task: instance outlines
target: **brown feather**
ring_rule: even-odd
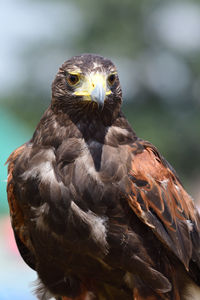
[[[192,243],[189,230],[186,222],[193,222],[196,227],[196,230],[199,230],[199,216],[191,198],[185,191],[173,171],[166,166],[165,163],[157,151],[156,148],[148,143],[141,141],[141,146],[143,146],[143,151],[138,153],[130,147],[130,150],[133,154],[130,172],[130,177],[132,181],[132,192],[128,199],[130,205],[141,220],[151,227],[157,236],[175,253],[188,269],[190,260],[192,255]],[[152,212],[156,215],[170,236],[171,242],[163,236],[156,226],[152,222],[150,216]]]
[[[71,59],[61,66],[52,85],[52,101],[38,125],[31,140],[13,152],[8,159],[8,199],[13,229],[19,250],[26,263],[37,271],[40,283],[37,292],[38,299],[47,299],[51,296],[57,299],[70,300],[102,299],[113,300],[182,300],[187,285],[191,282],[200,285],[200,218],[191,198],[184,189],[174,170],[160,154],[154,146],[138,138],[123,115],[120,109],[122,100],[121,89],[115,66],[107,59],[96,55],[86,54]],[[83,79],[88,73],[103,72],[105,78],[111,73],[116,73],[116,79],[101,108],[97,104],[74,94],[75,86],[69,86],[65,78],[69,72],[80,72]]]
[[[26,234],[24,234],[24,218],[21,209],[17,200],[14,192],[13,177],[13,171],[16,159],[17,159],[19,155],[23,152],[24,148],[23,144],[22,146],[16,149],[9,157],[6,163],[7,164],[8,162],[8,173],[7,190],[7,194],[10,211],[11,218],[12,222],[12,226],[22,242],[27,246],[28,244]]]

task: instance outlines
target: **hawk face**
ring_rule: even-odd
[[[85,54],[80,56],[76,56],[65,62],[60,68],[52,85],[52,102],[53,106],[68,112],[72,110],[76,111],[81,109],[83,112],[103,114],[106,110],[112,112],[120,109],[120,107],[122,96],[119,80],[116,68],[113,63],[109,60],[100,56],[89,54]]]

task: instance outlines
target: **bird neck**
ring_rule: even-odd
[[[85,101],[70,101],[70,99],[58,98],[52,97],[51,108],[54,112],[56,114],[61,114],[65,115],[71,119],[74,124],[75,124],[81,121],[86,122],[91,122],[95,121],[101,123],[102,123],[106,126],[111,126],[119,116],[121,112],[121,98],[117,98],[116,100],[111,103],[106,103],[102,109],[99,108],[97,103],[93,102]]]
[[[78,111],[77,114],[63,112],[63,110],[53,110],[51,105],[44,114],[40,122],[39,123],[31,141],[36,144],[41,144],[44,146],[52,146],[56,148],[65,140],[73,137],[80,138],[84,138],[85,141],[92,139],[104,143],[104,140],[109,128],[113,127],[117,128],[118,127],[125,130],[119,132],[124,132],[124,136],[123,139],[125,143],[131,140],[134,140],[136,136],[128,122],[124,117],[121,111],[119,111],[116,117],[112,121],[107,122],[107,112],[103,112],[106,114],[100,116],[97,114],[84,114]]]

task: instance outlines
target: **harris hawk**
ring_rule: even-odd
[[[87,300],[95,299],[102,300],[177,300],[200,299],[200,217],[191,198],[184,189],[175,171],[152,144],[137,137],[135,133],[121,111],[122,93],[116,68],[111,61],[98,55],[84,54],[70,59],[61,66],[52,85],[52,101],[39,123],[31,139],[12,153],[8,159],[8,182],[7,189],[12,225],[17,245],[24,260],[30,267],[37,271],[39,283],[36,293],[38,299]]]

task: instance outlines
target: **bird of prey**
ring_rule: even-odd
[[[38,273],[39,285],[36,292],[38,299],[87,300],[177,300],[200,299],[200,217],[191,198],[184,189],[175,171],[152,144],[137,137],[121,110],[122,94],[116,66],[108,59],[94,54],[84,54],[72,58],[64,63],[59,69],[52,86],[52,101],[39,123],[31,139],[12,153],[8,159],[8,182],[7,191],[13,230],[18,248],[25,262]]]

